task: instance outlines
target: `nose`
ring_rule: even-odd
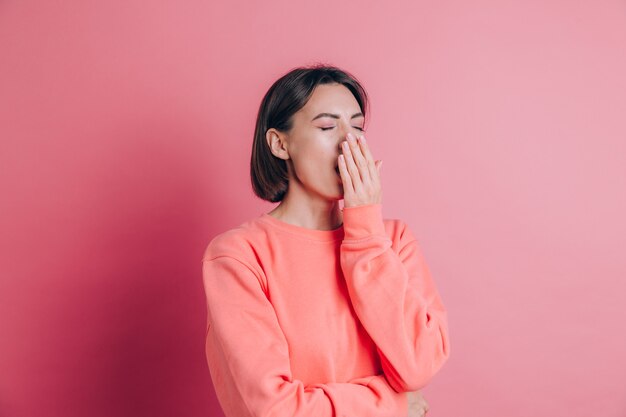
[[[359,130],[351,126],[351,122],[342,120],[338,122],[339,127],[338,132],[340,132],[341,138],[346,139],[346,137],[347,133],[351,132],[356,136],[358,136],[358,132],[360,132]]]
[[[339,132],[339,143],[343,142],[350,131],[355,137],[359,137],[362,134],[364,133],[355,127],[352,127],[352,124],[349,122],[342,121],[338,123],[339,127],[336,132]]]
[[[338,122],[338,127],[337,131],[339,135],[338,140],[338,148],[342,154],[342,143],[347,140],[347,135],[350,131],[354,137],[359,137],[362,133],[360,130],[351,126],[351,123],[342,121]]]

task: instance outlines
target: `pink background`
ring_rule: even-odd
[[[626,310],[624,301],[626,270],[626,4],[622,1],[533,1],[345,2],[77,1],[4,1],[0,4],[0,413],[2,417],[89,416],[221,416],[204,357],[205,306],[201,278],[201,255],[212,236],[274,207],[253,196],[248,175],[251,141],[258,104],[272,82],[291,68],[320,61],[343,67],[359,77],[372,97],[372,112],[367,137],[376,159],[383,159],[384,216],[404,219],[417,234],[450,315],[451,359],[423,392],[431,407],[430,416],[581,416],[626,417]]]

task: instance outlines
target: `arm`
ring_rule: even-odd
[[[450,351],[447,320],[447,313],[432,279],[416,239],[405,225],[399,243],[398,253],[392,249],[392,242],[386,233],[382,217],[382,208],[380,203],[343,208],[344,239],[341,246],[340,260],[353,306],[358,317],[377,346],[383,370],[391,386],[398,392],[419,390],[424,387],[448,359]]]
[[[206,350],[207,360],[218,399],[227,416],[249,417],[253,416],[274,417],[332,417],[336,416],[375,417],[394,417],[407,416],[407,395],[397,393],[389,386],[384,375],[361,377],[346,383],[334,383],[306,385],[292,376],[289,362],[288,345],[273,308],[264,291],[259,277],[251,267],[234,258],[227,256],[203,258],[203,280],[207,301],[208,311]]]

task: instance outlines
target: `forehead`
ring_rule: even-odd
[[[316,87],[305,105],[301,110],[306,116],[313,116],[318,113],[325,112],[339,113],[343,112],[351,114],[360,111],[360,107],[356,99],[350,90],[342,84],[321,84]]]

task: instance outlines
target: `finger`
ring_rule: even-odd
[[[376,175],[375,175],[378,171],[375,172],[375,162],[367,144],[366,140],[364,135],[360,135],[359,142],[361,149],[362,153],[367,161],[367,165],[371,179],[375,179]]]
[[[350,145],[348,141],[344,141],[343,146],[343,153],[346,166],[349,173],[351,177],[351,182],[355,191],[361,188],[362,180],[360,175],[359,170],[354,159],[352,151]]]
[[[351,145],[351,149],[355,163],[359,170],[361,178],[364,183],[367,183],[371,181],[372,174],[370,171],[370,161],[367,159],[362,147],[366,147],[365,143],[361,140],[356,138],[353,135],[354,140],[350,141]]]
[[[348,172],[346,164],[344,154],[338,156],[338,164],[340,175],[342,182],[344,194],[344,199],[346,194],[350,194],[353,189],[353,184],[349,173]]]

